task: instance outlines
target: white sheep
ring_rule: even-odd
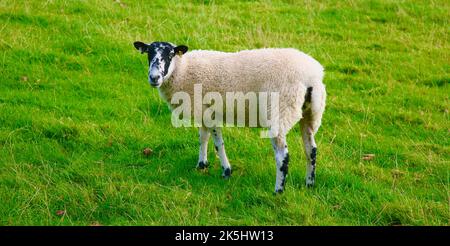
[[[188,48],[184,45],[178,46],[165,42],[156,42],[149,44],[135,41],[134,46],[143,53],[148,53],[149,69],[148,75],[149,83],[154,87],[159,88],[160,95],[170,104],[175,93],[182,91],[193,95],[194,84],[201,84],[204,92],[218,92],[222,95],[229,91],[252,92],[279,92],[279,134],[271,139],[275,153],[276,165],[276,173],[275,193],[283,192],[288,171],[289,155],[285,136],[298,121],[301,128],[304,149],[307,159],[306,185],[310,187],[314,185],[317,148],[314,137],[321,123],[321,119],[325,108],[326,92],[322,80],[324,75],[323,68],[315,59],[295,49],[266,49],[248,50],[231,53],[215,51],[204,51],[200,50],[187,52]],[[229,178],[231,174],[231,168],[225,152],[222,135],[221,127],[209,128],[202,126],[199,131],[200,146],[198,168],[204,168],[208,166],[207,155],[207,144],[212,131],[215,145],[223,170],[223,178]]]

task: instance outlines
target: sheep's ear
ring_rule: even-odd
[[[188,47],[184,45],[179,45],[181,46],[178,46],[174,48],[175,54],[181,55],[186,53],[188,51]]]
[[[142,42],[138,41],[137,41],[135,42],[134,43],[134,47],[141,52],[142,55],[144,52],[148,52],[148,45]]]

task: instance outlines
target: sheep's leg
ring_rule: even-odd
[[[271,140],[273,148],[275,153],[276,165],[276,174],[275,193],[281,193],[284,191],[285,183],[288,172],[289,157],[287,145],[285,136],[279,136],[277,137],[271,139]]]
[[[226,179],[230,178],[231,174],[231,167],[225,152],[224,143],[222,136],[222,133],[221,128],[213,128],[212,131],[214,140],[215,148],[219,156],[223,172],[222,176]]]
[[[197,166],[197,168],[202,169],[206,168],[208,165],[209,164],[207,160],[207,152],[208,142],[210,137],[210,133],[207,128],[203,127],[200,127],[199,130],[199,141],[200,145],[199,156],[199,160]]]
[[[311,125],[307,120],[308,119],[302,119],[300,122],[301,129],[302,133],[302,137],[304,145],[304,149],[307,160],[306,175],[306,187],[310,187],[314,186],[315,180],[316,160],[317,150],[317,146],[315,142],[314,135],[315,134],[313,129]]]

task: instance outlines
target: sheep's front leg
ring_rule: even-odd
[[[197,166],[197,168],[202,169],[206,168],[208,165],[209,164],[207,160],[207,152],[208,142],[210,137],[210,133],[207,128],[203,127],[200,127],[199,130],[199,141],[200,145],[199,156],[199,160]]]
[[[285,136],[280,136],[276,137],[271,139],[271,140],[273,148],[275,153],[276,165],[276,174],[275,193],[281,193],[284,191],[285,183],[288,172],[289,157],[287,145],[286,138]]]
[[[222,133],[221,128],[213,128],[212,131],[214,140],[215,148],[219,156],[223,172],[222,176],[226,179],[230,178],[231,174],[231,167],[225,152],[224,143],[222,136]]]

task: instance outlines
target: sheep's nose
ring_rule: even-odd
[[[151,74],[150,77],[151,81],[156,82],[158,82],[160,78],[160,75],[155,74]]]
[[[152,67],[149,73],[149,77],[150,83],[154,83],[154,84],[158,83],[161,77],[159,76],[161,76],[158,70],[154,67]]]

